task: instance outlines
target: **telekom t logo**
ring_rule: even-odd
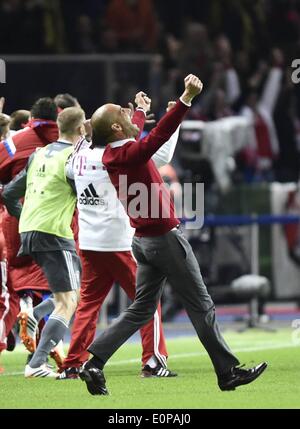
[[[0,83],[6,83],[6,65],[4,60],[2,59],[0,59]]]

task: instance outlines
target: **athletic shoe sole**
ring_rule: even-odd
[[[32,369],[34,368],[29,368],[29,365],[26,365],[25,370],[24,376],[28,379],[33,378],[52,378],[56,379],[58,377],[58,373],[55,373],[55,372],[48,369],[45,363],[44,365],[42,365],[38,368]]]
[[[28,324],[32,322],[30,321],[27,313],[21,313],[19,314],[20,326],[20,330],[19,335],[23,344],[30,353],[34,353],[36,349],[36,340],[29,335],[28,336],[28,332],[27,328]]]

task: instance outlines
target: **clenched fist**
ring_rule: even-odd
[[[168,112],[174,108],[176,104],[176,101],[169,101],[166,110]]]
[[[185,89],[184,93],[183,93],[181,98],[186,104],[190,104],[194,97],[201,93],[202,89],[203,89],[203,85],[200,79],[196,76],[192,74],[190,74],[184,79]]]
[[[135,99],[136,106],[141,108],[146,112],[148,112],[150,110],[151,106],[151,100],[144,92],[140,91],[140,92],[136,94]]]

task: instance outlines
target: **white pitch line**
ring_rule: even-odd
[[[289,343],[276,343],[266,346],[249,347],[245,348],[237,349],[233,348],[234,353],[238,353],[251,351],[270,350],[277,349],[292,348],[296,347],[296,345]],[[176,354],[169,356],[168,360],[176,359],[181,358],[187,358],[207,355],[207,352],[193,352],[189,353]],[[107,365],[114,365],[124,364],[137,363],[141,361],[140,359],[131,359],[129,360],[128,360],[108,362]]]
[[[248,347],[239,349],[233,349],[234,353],[250,352],[257,351],[272,350],[288,348],[294,348],[298,346],[296,344],[288,343],[276,343],[265,346]],[[192,353],[175,354],[169,357],[170,360],[177,359],[194,357],[203,356],[207,355],[207,352],[190,352]],[[116,366],[120,365],[136,363],[140,363],[141,359],[134,358],[136,359],[123,360],[108,362],[105,366]],[[0,374],[0,377],[8,376],[12,376],[23,375],[24,371],[20,372],[13,372]]]

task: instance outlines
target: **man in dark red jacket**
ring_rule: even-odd
[[[125,205],[131,224],[136,230],[132,247],[137,263],[136,297],[132,305],[107,329],[92,343],[88,350],[94,357],[83,365],[78,375],[86,382],[89,392],[94,395],[108,394],[102,369],[109,358],[129,337],[152,318],[161,295],[165,280],[177,291],[200,339],[211,359],[218,379],[220,390],[234,390],[237,386],[254,381],[265,369],[268,364],[264,363],[250,369],[242,369],[238,367],[239,361],[232,353],[222,337],[215,316],[215,307],[203,281],[198,264],[191,247],[179,228],[179,221],[175,216],[173,202],[151,157],[173,134],[182,121],[194,97],[202,91],[202,83],[196,76],[190,75],[185,78],[185,90],[174,108],[163,116],[156,127],[143,139],[136,142],[134,138],[139,134],[139,128],[132,123],[129,110],[113,104],[104,105],[94,113],[91,122],[93,129],[93,145],[107,144],[102,160],[117,191],[120,201]],[[141,196],[138,210],[136,202]]]
[[[57,107],[54,101],[50,98],[40,98],[33,106],[31,110],[31,119],[24,129],[17,132],[0,143],[0,183],[7,184],[27,165],[28,159],[35,150],[57,140],[58,136],[58,130],[56,122],[57,114]],[[30,257],[18,257],[17,254],[20,247],[20,240],[18,230],[18,220],[5,212],[2,222],[3,233],[5,240],[7,253],[8,273],[7,283],[11,287],[23,297],[27,290],[42,291],[49,291],[48,284],[41,270],[33,261]],[[16,316],[11,318],[13,326],[15,322],[19,308],[16,306],[14,310]]]

